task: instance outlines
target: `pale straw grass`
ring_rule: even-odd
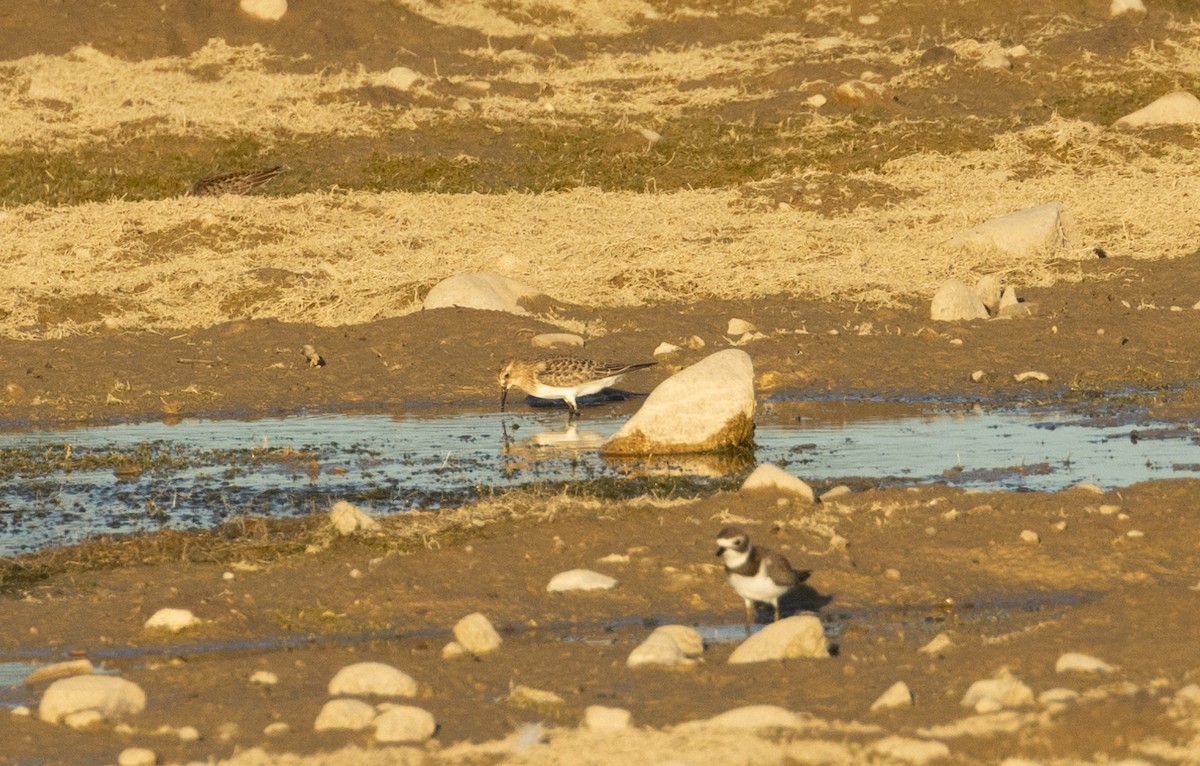
[[[998,140],[994,148],[950,156],[924,153],[892,161],[879,171],[847,177],[890,185],[909,194],[880,209],[862,207],[835,218],[800,209],[754,204],[742,190],[701,190],[656,194],[612,193],[586,188],[564,193],[485,195],[317,193],[282,199],[262,197],[188,198],[141,202],[117,201],[59,208],[25,206],[0,213],[9,235],[0,245],[0,262],[11,288],[0,295],[0,333],[14,338],[94,329],[94,325],[35,328],[38,307],[48,302],[104,296],[120,307],[108,317],[114,327],[171,328],[206,326],[240,317],[267,317],[326,325],[353,324],[415,311],[428,288],[445,277],[465,272],[495,271],[528,283],[562,301],[596,307],[781,295],[895,305],[928,298],[944,278],[999,273],[1020,288],[1080,278],[1070,261],[1095,257],[1090,248],[1100,246],[1117,257],[1168,258],[1188,254],[1200,238],[1200,220],[1182,200],[1200,198],[1200,174],[1195,153],[1166,147],[1129,163],[1122,153],[1136,151],[1142,140],[1076,121],[1057,120]],[[1054,201],[1063,203],[1072,223],[1072,247],[1035,256],[948,248],[952,236],[994,216]],[[1033,142],[1055,142],[1063,159],[1031,154]],[[281,283],[264,270],[291,272],[291,283]]]

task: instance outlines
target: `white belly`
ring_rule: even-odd
[[[612,376],[607,378],[589,382],[576,386],[554,386],[538,383],[532,393],[534,397],[549,399],[564,399],[581,397],[598,392],[614,384],[619,376]]]
[[[764,573],[760,573],[752,577],[736,574],[729,574],[729,582],[736,592],[745,599],[766,603],[771,603],[787,592],[788,588],[777,584]]]

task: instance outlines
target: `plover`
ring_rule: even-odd
[[[717,534],[717,555],[722,557],[729,584],[745,600],[747,629],[752,621],[754,602],[770,604],[774,607],[774,620],[779,621],[779,598],[795,587],[801,579],[784,556],[766,547],[752,545],[746,532],[737,526],[727,526]]]
[[[657,364],[655,362],[626,364],[603,363],[577,357],[565,356],[556,356],[537,360],[514,359],[505,362],[498,375],[501,392],[500,410],[504,412],[508,389],[514,386],[535,397],[553,399],[562,399],[569,407],[572,419],[580,415],[576,398],[598,392],[613,385],[623,374]]]
[[[225,194],[246,194],[268,182],[285,169],[282,165],[251,170],[240,170],[225,172],[199,179],[193,183],[188,193],[192,196],[213,196]]]

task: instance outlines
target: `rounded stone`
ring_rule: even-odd
[[[144,627],[149,630],[163,630],[174,633],[197,625],[201,622],[190,610],[174,608],[164,608],[159,610],[145,622]]]
[[[433,737],[437,729],[437,724],[432,714],[421,708],[410,706],[392,706],[380,713],[374,720],[375,737],[377,741],[389,743],[398,742],[423,742]]]
[[[481,656],[496,651],[502,645],[502,639],[489,620],[480,613],[476,612],[464,617],[454,626],[453,631],[456,640],[471,653],[477,656]]]
[[[552,577],[547,586],[547,591],[552,592],[584,591],[605,590],[611,589],[617,585],[617,580],[607,575],[586,569],[575,569],[559,573]]]
[[[120,677],[89,675],[58,679],[47,688],[40,701],[38,713],[40,719],[49,723],[57,723],[68,715],[82,711],[95,710],[105,721],[137,714],[144,710],[146,702],[145,692],[136,684]]]
[[[674,666],[684,664],[686,659],[679,645],[670,635],[656,631],[632,651],[627,659],[627,666],[632,668],[649,665]]]
[[[520,315],[528,314],[528,310],[522,305],[525,301],[546,298],[543,293],[518,281],[493,273],[477,273],[452,276],[435,285],[427,295],[423,303],[425,309],[457,307],[499,311]]]
[[[118,766],[154,766],[157,762],[157,755],[154,751],[147,748],[137,747],[131,747],[122,750],[117,759]]]
[[[824,658],[829,656],[828,646],[821,620],[812,614],[784,618],[767,626],[747,639],[734,650],[727,662],[733,664],[799,658]]]
[[[804,481],[788,473],[774,464],[765,463],[760,465],[746,478],[741,487],[741,491],[750,491],[764,489],[768,489],[799,497],[811,503],[815,498],[815,494],[812,488]]]
[[[631,720],[631,712],[625,709],[593,705],[586,708],[584,714],[584,724],[589,730],[606,732],[621,731],[628,728]]]
[[[336,699],[328,702],[323,706],[314,723],[314,730],[318,731],[339,730],[363,730],[369,727],[375,719],[376,711],[372,705],[357,699]]]
[[[239,7],[244,13],[256,19],[266,21],[278,21],[286,14],[288,7],[287,0],[240,0]]]
[[[348,535],[358,531],[371,531],[379,529],[379,523],[368,514],[349,502],[343,500],[334,504],[329,513],[329,518],[331,523],[340,535]]]
[[[414,697],[417,692],[417,684],[411,676],[390,665],[377,662],[361,662],[342,667],[329,682],[328,691],[330,695],[371,695],[393,697]]]
[[[930,316],[933,321],[953,321],[985,319],[989,316],[986,306],[976,293],[958,279],[949,279],[941,285],[931,301]]]

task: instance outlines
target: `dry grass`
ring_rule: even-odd
[[[1189,253],[1200,236],[1200,222],[1177,201],[1200,196],[1197,157],[1183,150],[1144,154],[1138,138],[1108,132],[1086,123],[1057,121],[999,139],[993,149],[954,156],[914,155],[847,179],[890,185],[908,196],[882,209],[857,208],[833,219],[807,210],[752,204],[741,190],[683,191],[667,194],[608,193],[589,188],[554,194],[466,195],[323,193],[284,198],[238,197],[95,203],[63,208],[27,206],[0,211],[8,236],[0,245],[0,262],[11,289],[0,295],[0,332],[12,338],[91,330],[102,320],[116,328],[172,328],[206,326],[239,317],[268,317],[327,325],[353,324],[414,311],[428,288],[441,279],[462,272],[496,271],[524,281],[561,300],[596,307],[708,298],[744,299],[776,294],[890,304],[928,296],[945,277],[1001,273],[1021,287],[1074,278],[1061,261],[1091,257],[1089,248],[1098,244],[1117,257],[1171,258]],[[988,218],[1050,201],[1063,202],[1074,223],[1075,249],[1033,259],[994,252],[959,252],[945,245],[955,234]],[[72,325],[39,328],[39,310],[47,301],[108,295],[103,315]]]

